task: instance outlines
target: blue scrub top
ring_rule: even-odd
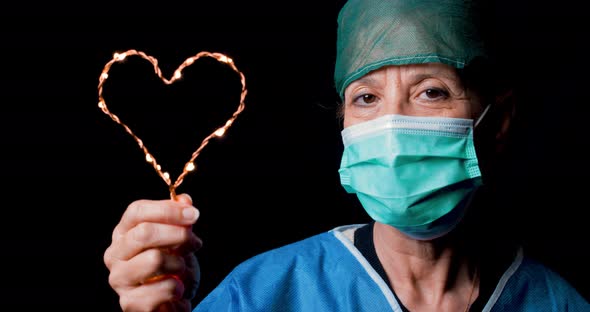
[[[217,312],[226,311],[347,311],[362,312],[389,311],[402,312],[401,308],[387,284],[371,266],[354,245],[349,230],[353,230],[363,225],[358,224],[338,227],[327,232],[260,254],[239,264],[192,312],[213,311]],[[563,278],[547,267],[525,256],[521,249],[512,263],[501,277],[493,293],[484,307],[483,312],[493,311],[528,312],[559,311],[590,312],[590,304]]]

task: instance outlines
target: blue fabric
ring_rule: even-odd
[[[491,311],[503,311],[507,312],[518,311],[528,312],[536,311],[540,312],[551,311],[590,312],[590,304],[565,280],[555,272],[538,262],[524,256],[523,262],[508,282]]]
[[[238,266],[193,310],[194,312],[213,311],[217,312],[226,311],[352,311],[356,312],[369,311],[399,311],[399,307],[390,290],[384,286],[383,281],[370,267],[350,242],[341,241],[337,236],[343,237],[336,229],[269,251],[249,259]],[[572,311],[577,312],[590,311],[590,304],[566,281],[554,272],[541,264],[525,257],[520,264],[516,263],[512,265],[513,275],[505,274],[507,278],[504,287],[499,286],[484,309],[490,311],[537,311]]]

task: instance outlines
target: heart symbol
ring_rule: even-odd
[[[161,70],[158,65],[158,59],[143,52],[131,49],[122,53],[115,53],[112,60],[105,65],[99,79],[98,90],[99,108],[113,120],[124,128],[126,132],[132,136],[144,153],[146,161],[152,165],[158,174],[168,186],[172,199],[176,199],[176,189],[182,182],[187,174],[195,170],[195,161],[198,156],[211,139],[215,137],[221,137],[233,123],[237,116],[242,112],[245,107],[244,100],[247,93],[245,82],[245,78],[242,72],[237,69],[232,59],[221,53],[203,51],[193,56],[186,59],[174,72],[173,76],[169,79],[163,77]],[[229,65],[234,71],[240,75],[242,88],[240,98],[240,102],[236,110],[223,126],[219,127],[205,138],[197,149],[193,153],[189,161],[185,164],[182,172],[173,183],[168,173],[164,171],[142,141],[126,124],[121,121],[119,117],[108,109],[107,104],[103,96],[103,86],[106,80],[109,76],[108,73],[111,67],[114,63],[122,61],[129,56],[138,56],[146,60],[152,64],[156,74],[166,85],[170,85],[182,77],[182,70],[187,67],[191,66],[197,60],[202,57],[211,57],[222,63]]]

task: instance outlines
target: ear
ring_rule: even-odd
[[[496,152],[501,153],[505,148],[508,142],[509,132],[513,121],[516,115],[516,101],[514,93],[512,89],[508,89],[500,93],[495,99],[495,105],[498,118],[499,121],[496,134],[495,133],[496,145]]]

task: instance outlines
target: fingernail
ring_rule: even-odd
[[[193,221],[197,219],[198,213],[197,209],[193,207],[186,207],[188,208],[184,208],[182,212],[183,218],[188,221]]]

